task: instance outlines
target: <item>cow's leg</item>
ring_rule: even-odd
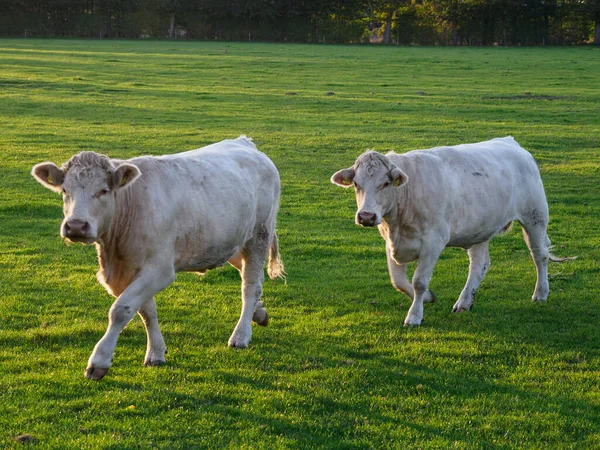
[[[414,296],[414,291],[412,286],[408,280],[406,273],[407,271],[407,264],[398,264],[392,257],[390,248],[386,244],[386,249],[387,263],[392,284],[395,289],[403,293],[413,300]],[[431,290],[427,290],[422,301],[425,303],[435,302],[436,300],[435,294]]]
[[[491,264],[488,251],[489,241],[472,246],[468,251],[470,261],[468,278],[466,284],[453,308],[453,312],[463,312],[471,309],[475,296],[478,287],[483,280]]]
[[[166,348],[164,340],[158,323],[155,299],[152,298],[142,306],[138,312],[145,326],[147,334],[147,350],[144,362],[144,366],[156,366],[164,364],[166,362],[165,358]]]
[[[256,305],[252,319],[256,323],[261,326],[268,326],[268,315],[266,310],[262,301],[258,301]],[[242,272],[243,260],[242,252],[227,261],[239,271]]]
[[[524,237],[536,267],[537,279],[535,289],[532,298],[533,301],[546,301],[549,294],[548,271],[548,265],[550,241],[546,232],[546,227],[547,221],[539,223],[522,223]]]
[[[417,267],[413,276],[412,285],[414,293],[413,301],[406,318],[404,322],[404,326],[413,325],[420,325],[423,318],[423,303],[428,291],[428,286],[430,281],[436,264],[443,248],[443,245],[439,248],[431,248],[421,254],[419,260]]]
[[[252,331],[252,327],[251,322],[253,319],[262,325],[266,325],[268,321],[268,316],[260,299],[262,295],[262,284],[264,280],[264,267],[268,252],[270,240],[266,231],[261,229],[246,248],[243,254],[243,260],[241,273],[242,281],[242,311],[238,322],[228,342],[229,346],[235,348],[246,348],[250,342]]]
[[[172,267],[144,271],[128,286],[112,305],[109,312],[109,325],[104,335],[96,345],[89,359],[85,377],[96,380],[101,379],[109,370],[119,334],[141,307],[145,305],[153,296],[174,281],[175,275]]]

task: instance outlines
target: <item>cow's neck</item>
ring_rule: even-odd
[[[131,217],[127,218],[127,206],[129,195],[117,196],[117,206],[109,227],[99,238],[97,244],[97,251],[100,268],[97,274],[98,279],[108,292],[115,296],[120,295],[130,282],[135,274],[135,269],[130,265],[126,256],[127,252],[123,236],[130,236],[131,221]]]
[[[394,228],[402,227],[402,226],[411,222],[412,208],[410,198],[410,191],[408,186],[404,185],[394,190],[394,197],[391,203],[391,207],[387,213],[381,219]]]
[[[391,208],[382,217],[382,223],[379,227],[381,235],[385,240],[389,239],[394,242],[402,239],[404,235],[411,238],[415,228],[415,219],[419,218],[419,213],[415,209],[411,200],[410,189],[405,185],[395,190],[395,193]]]

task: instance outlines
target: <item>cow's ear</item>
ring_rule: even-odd
[[[408,181],[408,177],[404,172],[399,169],[395,167],[396,168],[393,168],[391,172],[392,182],[393,186],[401,186],[407,183]]]
[[[332,183],[342,187],[347,188],[352,185],[353,180],[355,176],[355,172],[353,168],[346,168],[348,169],[343,169],[335,173],[331,178]]]
[[[126,163],[123,163],[116,168],[113,174],[113,189],[119,189],[131,185],[141,174],[141,173],[138,167],[134,165]]]
[[[62,185],[64,181],[64,172],[53,163],[51,162],[45,162],[35,165],[32,169],[31,173],[33,177],[45,187],[56,192],[62,192]]]

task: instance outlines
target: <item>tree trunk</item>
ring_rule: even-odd
[[[386,19],[384,31],[384,44],[388,44],[390,43],[391,35],[391,31],[393,15],[393,11],[389,11]]]
[[[174,34],[175,20],[175,15],[176,14],[172,13],[170,19],[169,34],[169,38],[173,38]]]
[[[452,32],[451,45],[453,46],[457,46],[458,41],[457,34],[457,25],[456,20],[453,20],[452,23]]]
[[[597,19],[595,25],[595,33],[594,37],[593,44],[598,45],[600,45],[600,17],[597,17]],[[597,15],[600,16],[600,14]]]

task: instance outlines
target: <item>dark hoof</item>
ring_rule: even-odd
[[[235,343],[230,343],[228,344],[229,348],[231,348],[237,350],[245,349],[249,346],[247,345],[246,345]]]
[[[144,366],[147,367],[155,367],[162,366],[166,364],[166,361],[164,360],[150,360],[148,361],[144,361]]]
[[[438,301],[438,299],[434,292],[431,290],[429,290],[431,297],[432,297],[430,302],[428,303],[433,303]]]
[[[269,321],[269,317],[267,311],[262,306],[262,302],[260,302],[259,307],[254,313],[253,316],[252,321],[256,323],[260,326],[267,326]]]
[[[103,378],[108,372],[110,368],[100,368],[88,367],[85,372],[85,377],[92,380],[99,380]]]
[[[421,324],[415,324],[405,323],[402,325],[406,328],[416,328],[421,326]]]
[[[254,322],[256,323],[260,326],[264,326],[265,327],[267,326],[269,322],[269,317],[266,313],[264,319],[260,322]]]

